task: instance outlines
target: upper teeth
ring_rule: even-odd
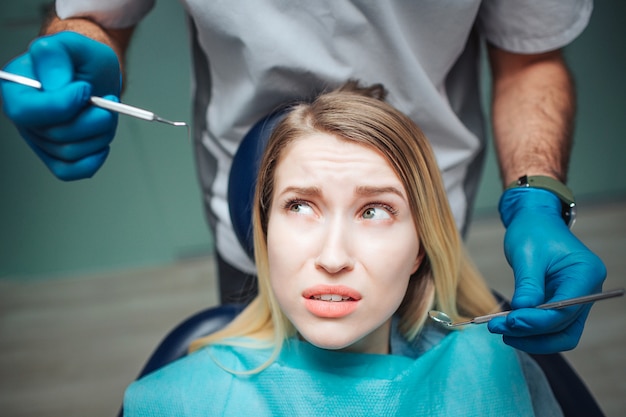
[[[328,301],[338,302],[339,301],[345,301],[350,299],[350,297],[346,297],[336,294],[324,294],[320,295],[316,295],[312,297],[317,300]]]

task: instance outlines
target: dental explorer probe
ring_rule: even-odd
[[[594,302],[614,297],[619,297],[623,296],[625,292],[624,288],[614,290],[568,299],[548,303],[529,308],[544,309],[558,309],[570,306]],[[446,313],[435,310],[431,310],[428,315],[432,320],[443,327],[454,327],[472,324],[478,324],[485,323],[496,317],[507,316],[512,310],[504,311],[497,313],[476,317],[468,321],[454,323],[450,317]]]
[[[140,108],[94,96],[90,97],[90,102],[97,107],[138,118],[143,120],[159,122],[175,126],[187,126],[187,122],[172,121],[159,117],[154,113]],[[42,89],[42,85],[39,81],[26,77],[0,70],[0,79],[6,80],[37,89]]]

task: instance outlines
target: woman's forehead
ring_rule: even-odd
[[[316,132],[302,135],[292,139],[281,152],[281,161],[289,154],[308,155],[312,152],[325,153],[329,159],[334,159],[333,156],[346,156],[354,153],[365,154],[370,154],[372,158],[377,159],[384,164],[389,165],[388,157],[372,145],[354,140],[345,138],[341,136],[324,132]]]
[[[399,178],[383,154],[373,147],[324,133],[301,136],[291,142],[283,151],[277,165],[274,179],[276,187],[292,184],[296,181],[302,184],[324,183],[330,181],[338,183],[355,184],[362,189],[388,187],[404,188]]]

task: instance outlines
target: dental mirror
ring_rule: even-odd
[[[444,327],[455,327],[456,325],[454,324],[452,319],[445,313],[441,311],[434,310],[430,310],[428,314],[429,314],[429,318],[438,324]]]
[[[558,309],[574,305],[583,304],[624,295],[624,288],[608,291],[587,296],[578,297],[559,301],[543,304],[534,308],[543,309]],[[430,319],[441,326],[446,328],[450,328],[464,325],[485,323],[496,317],[507,316],[511,311],[505,311],[476,317],[468,321],[454,323],[452,319],[445,313],[437,310],[431,310],[428,314]]]

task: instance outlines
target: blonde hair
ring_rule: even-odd
[[[240,344],[241,338],[250,338],[259,342],[259,346],[274,346],[274,353],[265,367],[278,355],[285,339],[295,334],[295,329],[281,311],[270,286],[267,246],[267,229],[272,198],[275,172],[285,148],[294,140],[313,133],[324,133],[374,149],[383,155],[405,187],[416,228],[425,255],[421,265],[412,276],[405,296],[399,308],[400,330],[408,340],[413,340],[421,331],[430,309],[435,308],[449,314],[454,321],[497,311],[498,305],[490,290],[467,254],[450,209],[441,175],[429,142],[418,126],[405,115],[384,101],[385,92],[382,86],[360,87],[356,81],[350,81],[341,88],[321,95],[312,102],[296,104],[273,131],[260,165],[253,210],[253,222],[255,257],[258,276],[259,294],[229,326],[192,344],[191,351],[208,344]]]

